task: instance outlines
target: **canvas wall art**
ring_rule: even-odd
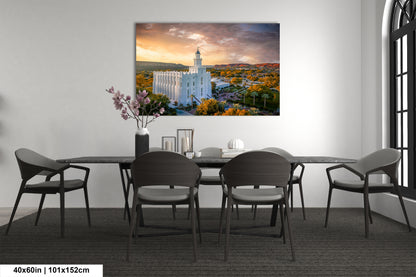
[[[280,115],[280,24],[276,23],[137,23],[136,28],[136,92],[146,90],[152,99],[158,100],[165,109],[165,115],[212,116],[241,115]]]

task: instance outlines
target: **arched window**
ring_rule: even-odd
[[[416,74],[415,63],[416,59],[415,50],[416,22],[415,18],[416,10],[416,0],[393,0],[391,11],[390,34],[390,138],[391,147],[401,150],[402,156],[402,160],[399,169],[399,182],[402,191],[407,197],[416,198],[415,171],[415,95],[416,85],[415,87]]]

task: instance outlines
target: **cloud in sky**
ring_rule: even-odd
[[[257,23],[240,24],[218,23],[140,23],[136,25],[136,60],[161,62],[178,63],[186,65],[192,65],[194,54],[199,46],[204,65],[224,64],[233,63],[248,63],[252,64],[261,63],[280,63],[280,25],[276,23],[269,24]]]

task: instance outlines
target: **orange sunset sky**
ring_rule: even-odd
[[[138,23],[136,26],[136,61],[147,61],[173,63],[178,63],[189,66],[193,64],[193,58],[198,46],[201,53],[203,65],[227,64],[232,63],[247,63],[251,64],[262,63],[280,63],[280,25],[276,23],[268,24],[259,23],[231,24],[227,23],[223,24],[215,23]]]

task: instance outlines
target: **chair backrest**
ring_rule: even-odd
[[[390,148],[386,148],[374,152],[364,157],[357,161],[355,168],[362,172],[364,175],[367,171],[378,168],[383,168],[390,177],[396,177],[397,169],[401,156],[400,151]],[[379,173],[384,173],[383,171]]]
[[[200,150],[201,154],[201,157],[216,157],[220,158],[222,154],[222,152],[221,148],[213,147],[208,147]]]
[[[239,155],[231,160],[221,168],[220,173],[224,178],[225,183],[229,186],[242,186],[263,185],[282,186],[286,186],[290,175],[290,164],[288,160],[280,155],[267,151],[251,151]]]
[[[27,180],[40,173],[46,171],[51,170],[56,171],[68,164],[60,163],[56,162],[56,161],[46,157],[31,150],[25,148],[21,148],[17,150],[16,149],[15,154],[19,167],[22,179]]]
[[[261,150],[265,151],[269,151],[280,155],[286,158],[286,159],[290,159],[293,158],[293,154],[292,156],[290,153],[283,149],[275,147],[268,147]]]
[[[139,187],[157,185],[170,185],[191,187],[199,185],[199,180],[201,176],[201,170],[194,162],[177,153],[168,151],[156,151],[146,153],[137,158],[133,163],[131,167],[131,172],[133,179],[134,185]]]

